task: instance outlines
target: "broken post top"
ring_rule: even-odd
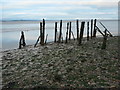
[[[43,19],[43,25],[45,23],[45,19]]]
[[[24,33],[25,32],[21,31],[21,34],[24,35]]]

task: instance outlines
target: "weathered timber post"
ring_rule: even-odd
[[[96,30],[102,34],[104,38],[104,35],[100,29],[96,26]]]
[[[21,33],[21,37],[19,43],[19,49],[21,49],[22,45],[23,47],[26,46],[24,34],[23,30]]]
[[[39,36],[34,46],[35,48],[38,43],[41,37],[42,36]]]
[[[93,37],[96,37],[96,31],[97,33],[95,26],[96,28],[96,18],[94,21],[94,28]]]
[[[62,30],[62,19],[60,22],[60,31],[59,38],[58,42],[60,43],[61,42]]]
[[[47,42],[48,33],[46,36],[45,45]]]
[[[75,39],[73,32],[71,31],[74,41]]]
[[[41,41],[40,39],[40,44],[44,43],[43,42],[43,31],[42,26],[42,22],[40,22],[40,37]]]
[[[57,22],[55,22],[55,38],[54,42],[56,42],[57,38]]]
[[[77,40],[79,40],[79,20],[76,21],[77,27]]]
[[[89,41],[89,22],[87,22],[87,41]]]
[[[107,37],[107,30],[104,31],[105,33],[103,42],[101,50],[102,49],[106,49],[106,45]]]
[[[66,38],[65,43],[67,43],[68,37],[68,32],[69,26],[69,22],[67,23],[67,27]]]
[[[63,34],[61,38],[62,42],[63,44]]]
[[[71,21],[70,23],[69,34],[69,40],[71,40]]]
[[[81,45],[82,41],[83,35],[84,30],[85,22],[81,22],[81,26],[80,33],[79,41],[79,45]]]
[[[45,32],[45,20],[43,18],[43,25],[42,34],[41,38],[42,37],[41,45],[45,45],[44,44]]]
[[[101,22],[99,22],[107,31],[109,33],[110,37],[114,37],[113,36],[107,29]]]
[[[91,21],[91,38],[92,40],[93,32],[93,18]]]
[[[41,43],[42,39],[42,34],[43,36],[42,31],[42,22],[40,22],[40,34],[34,46],[35,48],[38,43],[40,40],[40,45],[42,42]]]

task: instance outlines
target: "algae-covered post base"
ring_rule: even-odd
[[[102,48],[100,49],[106,49],[106,45],[107,37],[107,30],[105,30],[105,33],[103,41]]]
[[[22,45],[23,47],[26,46],[24,34],[23,30],[21,33],[21,37],[19,43],[19,49],[21,49]]]
[[[81,22],[81,26],[80,33],[79,41],[79,45],[81,45],[82,41],[83,35],[84,30],[85,22]]]

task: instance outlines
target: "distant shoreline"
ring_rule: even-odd
[[[42,21],[42,19],[40,20],[0,20],[0,21],[4,22],[11,21]],[[96,19],[98,20],[105,21],[103,20],[108,21],[106,20],[110,21],[113,21],[120,20],[120,19]],[[52,20],[47,19],[49,20],[45,19],[47,21],[58,21],[63,20],[61,19],[57,19],[53,20],[51,19]],[[70,20],[66,19],[63,19],[64,22],[65,21],[75,21],[76,19],[68,19]],[[84,21],[89,20],[90,20],[92,19],[77,19],[80,20],[81,21],[82,20],[86,20]]]

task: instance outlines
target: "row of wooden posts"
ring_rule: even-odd
[[[96,18],[94,21],[92,18],[91,23],[91,28],[88,26],[90,26],[89,22],[87,22],[87,40],[88,42],[91,36],[91,39],[96,37],[96,35],[97,31],[103,35],[103,40],[102,49],[105,49],[106,47],[106,43],[108,35],[112,37],[112,35],[107,29],[101,22],[99,22],[105,29],[105,30],[103,33],[96,24],[96,20],[97,22]],[[46,44],[48,35],[47,33],[46,38],[45,40],[45,22],[44,18],[42,22],[40,22],[40,35],[37,40],[34,46],[35,48],[38,43],[40,40],[40,44],[42,45]],[[79,30],[79,20],[76,20],[77,31],[77,35],[78,45],[81,45],[82,43],[83,35],[85,26],[85,22],[83,22],[85,21],[81,22],[81,26]],[[55,35],[54,42],[57,43],[62,43],[63,41],[62,26],[62,20],[60,20],[60,26],[59,35],[58,35],[57,26],[57,25],[59,23],[55,22]],[[71,36],[72,34],[74,41],[75,39],[74,34],[71,29],[71,23],[73,22],[68,22],[67,25],[66,37],[65,38],[65,43],[68,43],[68,40],[71,40]],[[22,33],[19,44],[19,48],[23,47],[22,46],[24,47],[26,45],[24,37],[24,33],[22,30]],[[90,30],[91,29],[91,32],[89,32]],[[89,35],[90,33],[90,37]],[[68,36],[69,34],[69,38]],[[57,39],[57,35],[58,37]]]

